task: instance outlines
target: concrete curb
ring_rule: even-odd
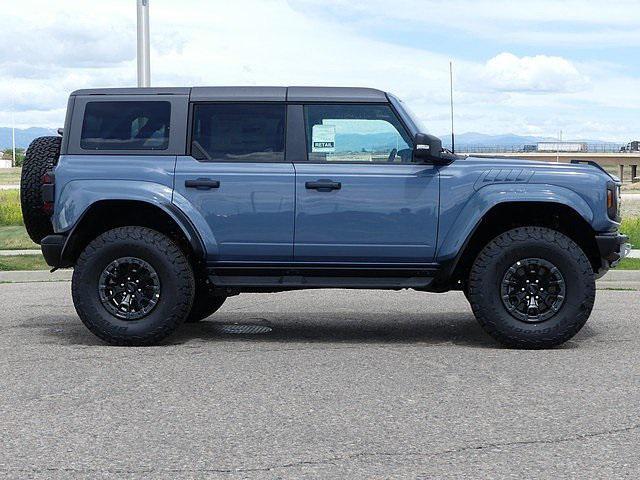
[[[28,271],[0,271],[0,283],[20,283],[43,282],[66,281],[70,281],[72,276],[73,270],[69,269],[65,269],[61,270],[58,270],[52,273],[46,270]]]
[[[620,282],[640,282],[640,270],[611,270],[597,282],[609,282],[613,281]]]
[[[33,255],[41,255],[41,251],[39,250],[0,250],[0,256],[12,256]]]

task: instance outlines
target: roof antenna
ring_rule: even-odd
[[[454,120],[453,97],[453,82],[452,65],[452,61],[450,61],[450,101],[451,123],[451,150],[455,155],[455,149],[454,128]]]

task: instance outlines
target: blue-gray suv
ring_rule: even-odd
[[[530,348],[553,347],[573,337],[587,321],[595,300],[595,281],[626,254],[626,237],[620,235],[620,182],[593,163],[554,164],[504,159],[462,158],[442,149],[440,140],[428,134],[408,108],[395,96],[375,89],[312,87],[196,87],[80,90],[70,96],[61,136],[37,138],[27,150],[21,188],[24,222],[32,239],[41,244],[46,262],[54,268],[73,267],[72,296],[79,317],[90,330],[109,343],[121,345],[155,345],[183,323],[200,321],[218,310],[227,297],[245,292],[272,292],[316,288],[339,288],[397,290],[408,288],[426,292],[463,291],[485,332],[507,346]]]

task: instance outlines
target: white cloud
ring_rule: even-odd
[[[152,82],[156,85],[338,85],[369,86],[391,91],[404,98],[434,134],[448,131],[448,55],[433,50],[447,51],[445,45],[426,46],[417,41],[400,45],[396,38],[405,26],[435,29],[460,29],[482,38],[513,34],[531,21],[543,21],[545,5],[549,17],[584,21],[581,34],[597,34],[610,26],[625,2],[615,1],[599,16],[591,3],[581,10],[563,2],[502,2],[378,0],[363,2],[340,0],[239,0],[224,2],[153,0],[151,4]],[[80,88],[135,85],[135,8],[133,0],[94,2],[67,0],[52,2],[23,0],[3,6],[5,17],[0,39],[12,47],[0,50],[0,125],[8,125],[12,108],[19,126],[62,126],[68,92]],[[535,50],[539,55],[517,56],[500,47],[484,58],[455,58],[455,94],[458,131],[537,133],[551,135],[561,128],[570,135],[602,127],[602,132],[590,136],[627,140],[632,133],[616,126],[619,118],[631,118],[630,108],[637,105],[640,95],[639,79],[620,66],[604,68],[587,61],[547,55],[544,47]],[[619,21],[622,30],[632,28],[627,15]],[[544,45],[539,36],[533,36],[529,45]],[[627,4],[629,14],[636,7]]]
[[[640,47],[640,30],[637,25],[640,14],[640,3],[636,0],[610,0],[604,6],[601,0],[447,0],[370,0],[363,2],[344,0],[292,0],[292,5],[302,11],[310,11],[326,17],[331,16],[336,20],[351,18],[364,26],[383,28],[392,25],[401,29],[412,25],[418,28],[444,28],[469,34],[480,39],[500,40],[512,44],[543,46],[572,45],[577,46],[589,45],[629,47],[635,45]]]
[[[566,93],[584,90],[588,85],[589,81],[587,77],[581,74],[571,62],[561,57],[540,55],[529,57],[518,57],[510,53],[502,53],[488,60],[479,74],[482,80],[483,88],[504,92]]]

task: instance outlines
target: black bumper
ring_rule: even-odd
[[[42,253],[47,264],[52,267],[57,268],[62,267],[62,254],[67,238],[65,235],[49,235],[42,239],[41,244]]]
[[[604,234],[596,235],[596,242],[605,268],[614,267],[627,253],[626,245],[628,242],[628,237],[617,232]]]

